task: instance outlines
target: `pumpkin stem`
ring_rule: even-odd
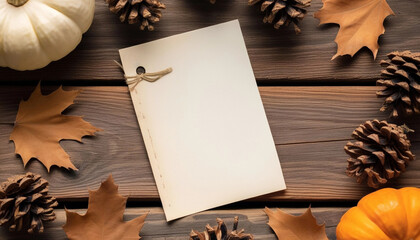
[[[7,0],[8,3],[16,7],[19,7],[25,4],[28,0]]]

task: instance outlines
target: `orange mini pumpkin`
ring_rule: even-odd
[[[358,202],[357,206],[352,208],[344,214],[336,229],[337,240],[420,240],[420,188],[407,187],[398,190],[390,188],[382,189],[367,195]]]

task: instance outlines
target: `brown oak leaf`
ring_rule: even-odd
[[[268,208],[265,208],[264,212],[268,215],[269,219],[268,225],[272,228],[276,235],[278,239],[297,240],[328,240],[325,231],[325,224],[318,225],[312,213],[310,208],[303,214],[300,216],[294,216],[286,213],[278,209],[274,212]]]
[[[118,187],[114,182],[111,174],[108,179],[102,183],[99,189],[95,191],[89,191],[89,203],[87,213],[84,215],[80,215],[66,210],[66,223],[63,227],[69,240],[117,240],[140,239],[139,234],[144,224],[147,213],[130,221],[126,222],[123,219],[127,198],[118,194]]]
[[[80,90],[63,91],[62,86],[49,95],[42,95],[39,83],[27,101],[21,101],[19,107],[14,126],[10,139],[15,143],[15,153],[20,155],[25,167],[31,158],[36,158],[50,171],[50,167],[54,165],[68,169],[78,170],[70,160],[69,156],[61,147],[59,142],[64,139],[71,140],[75,140],[81,142],[83,136],[92,135],[101,129],[95,127],[78,116],[66,116],[61,114],[67,107],[73,104],[76,97],[80,92]]]
[[[332,60],[338,56],[347,55],[351,55],[352,57],[362,48],[366,46],[372,51],[375,59],[377,55],[379,47],[378,40],[379,36],[385,33],[385,29],[383,23],[386,17],[390,15],[395,15],[394,13],[385,0],[323,0],[323,6],[314,16],[320,20],[320,24],[335,23],[341,26],[335,40],[338,46],[337,53],[332,58]]]

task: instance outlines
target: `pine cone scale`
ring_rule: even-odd
[[[404,63],[402,66],[403,69],[411,73],[415,73],[419,71],[418,67],[413,63],[407,62],[409,63]]]
[[[395,72],[394,73],[394,74],[399,76],[405,79],[409,80],[409,73],[406,71],[402,69],[400,69]]]
[[[380,163],[385,166],[386,165],[388,165],[388,162],[384,161],[386,160],[386,156],[385,156],[384,152],[380,151],[375,151],[377,152],[372,152],[373,155],[378,159],[379,159]],[[374,164],[376,162],[374,157],[369,157],[370,161],[363,162],[363,164]]]
[[[6,194],[7,195],[12,195],[16,193],[18,190],[19,192],[19,184],[17,183],[12,183],[12,184],[8,186],[3,190]]]
[[[114,11],[118,12],[122,10],[124,8],[125,8],[128,2],[128,0],[119,0],[115,6],[114,9]]]
[[[381,144],[381,140],[378,134],[374,133],[371,134],[367,136],[368,138],[369,139],[379,144],[383,145],[385,144]]]
[[[398,92],[394,93],[390,96],[385,99],[385,103],[387,104],[391,104],[397,101],[397,100],[402,98],[400,98],[401,96],[402,95]]]
[[[394,64],[402,65],[403,64],[407,62],[400,56],[394,55],[393,57],[391,56],[390,62]]]
[[[389,62],[385,60],[381,60],[380,62],[380,66],[386,68],[391,65],[390,64]]]
[[[389,64],[386,68],[385,71],[391,73],[396,73],[394,72],[398,71],[398,67],[394,65]],[[395,62],[392,63],[396,64]]]
[[[403,96],[402,98],[401,96],[401,101],[402,101],[408,105],[411,105],[411,99],[407,96]]]
[[[16,209],[14,214],[14,218],[17,219],[18,219],[26,215],[29,211],[31,207],[29,204],[18,204],[20,205],[15,204],[15,209]]]
[[[26,190],[19,193],[22,195],[28,195],[34,193],[38,193],[42,194],[46,192],[48,192],[48,183],[47,181],[43,179],[40,179],[36,181],[38,182],[33,182],[32,185],[29,186],[25,188],[21,188]]]
[[[397,82],[395,85],[399,86],[401,88],[407,92],[411,91],[410,90],[410,87],[408,83],[406,82]],[[403,97],[407,97],[409,96],[405,96]]]
[[[282,26],[286,26],[288,25],[287,21],[287,17],[288,16],[284,15],[279,19],[280,20],[276,22],[274,26],[274,28],[278,29]]]
[[[281,10],[287,7],[285,3],[283,2],[281,2],[277,1],[274,6],[271,12],[274,16],[276,14]],[[271,3],[264,8],[266,9]]]
[[[31,228],[28,230],[30,233],[39,232],[43,232],[44,230],[44,229],[43,225],[38,224],[40,223],[40,219],[36,217],[35,216],[32,220],[31,224]]]
[[[394,77],[394,73],[390,72],[389,72],[386,70],[382,70],[381,73],[382,76],[385,77],[389,78]],[[399,81],[398,79],[397,81]]]
[[[132,21],[136,19],[137,18],[139,13],[137,8],[133,8],[133,9],[130,13],[128,17],[128,21]]]
[[[362,153],[370,153],[378,150],[378,147],[374,146],[373,144],[369,144],[363,141],[358,141],[353,144],[349,146],[352,146],[357,152],[357,154]]]
[[[357,160],[363,164],[375,163],[374,162],[370,157],[366,155],[362,155],[358,157],[357,156]]]
[[[296,9],[289,6],[287,8],[287,13],[291,18],[295,18],[300,15],[300,12]]]
[[[262,1],[260,0],[248,0],[248,5],[249,5],[251,6],[256,4]]]
[[[14,199],[12,198],[8,198],[2,199],[0,198],[1,199],[0,204],[0,211],[4,211],[13,205],[14,205]]]
[[[393,93],[393,90],[389,89],[382,91],[377,91],[377,96],[379,96],[384,97],[382,96],[387,96]]]
[[[261,11],[265,11],[274,1],[264,1],[261,6]],[[280,4],[276,2],[275,6]],[[273,11],[274,10],[270,11],[273,12]]]
[[[354,158],[358,158],[364,155],[364,153],[367,154],[370,152],[369,150],[365,149],[365,147],[362,142],[357,142],[353,143],[349,142],[349,144],[348,142],[345,148],[345,151]]]
[[[45,198],[39,200],[41,201],[37,202],[41,205],[44,205],[52,207],[54,207],[58,206],[58,203],[54,197],[49,197],[51,198]]]
[[[29,198],[27,197],[21,196],[17,196],[19,197],[15,198],[15,207],[17,207],[26,200]]]
[[[414,161],[415,159],[413,156],[415,155],[410,151],[408,150],[403,153],[400,153],[403,158],[405,158],[402,160],[407,161]]]
[[[8,222],[13,218],[13,212],[9,211],[2,211],[4,212],[0,212],[0,225],[6,224]]]
[[[44,213],[44,214],[48,212],[48,211],[42,208],[38,207],[32,207],[31,205],[31,209],[30,211],[36,215],[40,215],[38,214]]]
[[[19,189],[25,188],[23,189],[25,189],[34,183],[37,179],[35,179],[28,177],[26,177],[22,179],[19,184]]]

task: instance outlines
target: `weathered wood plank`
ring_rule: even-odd
[[[356,200],[368,193],[370,189],[360,185],[345,175],[346,161],[347,157],[343,150],[344,145],[350,138],[351,132],[363,121],[375,118],[385,119],[387,115],[378,111],[382,100],[375,98],[376,87],[261,87],[260,90],[282,165],[288,190],[255,199],[252,201],[314,201],[337,200],[341,201]],[[76,102],[66,113],[74,115],[84,115],[86,120],[105,130],[94,137],[84,138],[84,144],[71,141],[63,141],[62,145],[72,158],[75,165],[79,168],[79,172],[69,172],[54,167],[49,175],[39,162],[33,159],[25,170],[40,173],[51,182],[51,193],[60,199],[78,201],[87,199],[87,189],[93,189],[112,172],[119,186],[122,194],[130,196],[130,200],[159,200],[158,195],[129,95],[126,87],[82,87],[84,90]],[[8,141],[20,98],[27,98],[33,89],[28,87],[2,87],[0,92],[0,157],[2,164],[0,170],[0,180],[4,180],[10,175],[24,172],[20,158],[14,154],[14,145]],[[393,186],[420,186],[420,161],[415,161],[408,167],[407,171]],[[420,155],[420,143],[418,134],[413,134],[413,150],[415,154]],[[411,128],[420,132],[420,124],[417,117],[407,122]]]
[[[218,217],[223,219],[226,223],[229,229],[232,226],[234,216],[239,216],[239,228],[244,228],[246,232],[254,235],[255,239],[266,240],[273,240],[277,239],[273,232],[267,224],[268,218],[261,209],[216,210],[203,212],[174,221],[168,224],[165,220],[163,212],[161,208],[128,208],[125,213],[124,220],[130,220],[145,213],[149,212],[146,222],[140,234],[142,240],[147,240],[151,239],[158,240],[187,240],[191,229],[204,230],[206,224],[216,225],[215,219]],[[57,217],[56,221],[46,224],[46,230],[42,235],[34,236],[29,236],[25,234],[8,233],[5,229],[0,229],[0,239],[14,240],[29,239],[56,240],[67,239],[65,233],[61,227],[66,223],[65,211],[59,208],[56,212]],[[335,231],[336,227],[339,222],[341,217],[347,209],[345,208],[312,208],[314,215],[317,219],[318,224],[326,223],[326,232],[329,239],[336,240]],[[297,215],[303,214],[306,209],[294,208],[285,208],[284,211],[290,214]],[[73,210],[83,214],[87,210]]]
[[[136,26],[130,26],[119,23],[117,17],[110,13],[103,0],[97,0],[95,21],[90,30],[86,33],[82,42],[77,49],[63,60],[53,63],[41,70],[30,72],[17,72],[4,68],[0,69],[0,83],[7,81],[37,81],[41,79],[54,82],[61,81],[86,81],[105,80],[116,83],[122,83],[122,75],[119,68],[111,61],[119,59],[118,49],[231,20],[236,19],[240,20],[246,43],[251,60],[257,79],[261,82],[291,83],[306,82],[350,82],[357,84],[361,82],[372,82],[379,77],[380,69],[379,60],[384,58],[388,52],[407,49],[420,52],[420,35],[418,28],[420,17],[417,11],[420,7],[420,1],[409,1],[387,0],[397,15],[386,20],[386,34],[379,39],[381,47],[376,61],[374,61],[371,53],[366,49],[361,52],[353,59],[346,57],[334,61],[330,61],[336,50],[335,37],[338,31],[338,27],[332,25],[318,28],[319,21],[313,17],[313,13],[322,7],[321,0],[314,0],[305,19],[302,24],[302,34],[296,37],[293,28],[278,30],[262,23],[263,15],[259,13],[258,7],[249,7],[246,0],[218,1],[215,5],[211,5],[207,0],[199,0],[165,1],[167,8],[161,21],[156,27],[156,32],[144,32],[138,31]]]

